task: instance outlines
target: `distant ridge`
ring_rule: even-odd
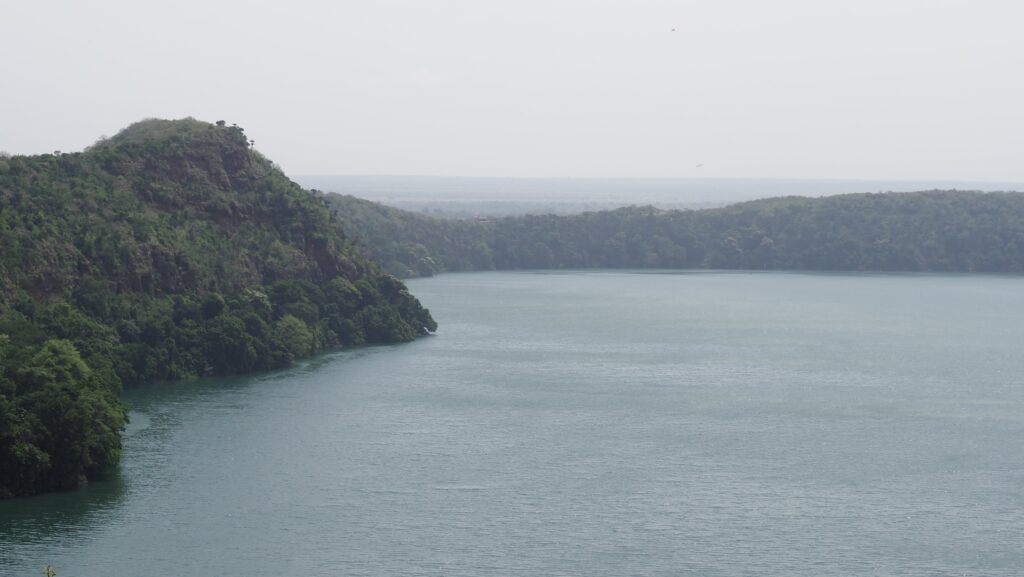
[[[861,193],[812,198],[791,196],[749,201],[709,210],[666,210],[644,205],[572,215],[533,215],[497,218],[439,219],[343,195],[328,195],[328,201],[348,230],[365,240],[365,252],[395,274],[410,276],[457,270],[592,268],[699,268],[767,270],[986,272],[1024,273],[1024,194],[951,191],[928,191],[909,193]]]
[[[782,196],[829,196],[838,194],[937,190],[1024,191],[1024,183],[940,180],[765,179],[715,178],[499,178],[431,176],[319,175],[300,175],[292,177],[305,187],[354,196],[409,210],[434,213],[444,216],[510,216],[531,213],[571,214],[592,210],[604,210],[633,205],[649,205],[665,209],[714,207],[743,201]]]

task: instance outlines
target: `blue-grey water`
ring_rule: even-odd
[[[439,334],[410,344],[336,352],[287,371],[253,377],[180,383],[130,392],[133,419],[119,476],[75,492],[0,503],[0,575],[37,575],[50,563],[61,576],[511,576],[679,576],[1022,575],[1024,566],[1024,278],[988,276],[696,273],[561,272],[446,275],[409,284],[442,324]]]

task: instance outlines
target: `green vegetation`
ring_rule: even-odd
[[[482,220],[440,220],[340,195],[328,195],[328,201],[348,231],[366,240],[365,253],[399,276],[427,275],[443,271],[508,269],[593,268],[687,268],[799,270],[989,272],[1024,272],[1024,194],[931,191],[914,193],[854,194],[819,198],[785,197],[748,202],[717,209],[682,211],[637,207],[567,216],[541,215]]]
[[[449,271],[491,270],[495,268],[491,246],[494,242],[494,227],[483,221],[434,218],[420,213],[411,212],[346,195],[326,194],[325,198],[342,226],[360,241],[359,247],[366,256],[379,263],[388,272],[399,277],[431,276],[437,273]]]
[[[319,195],[300,189],[254,149],[240,127],[189,120],[149,120],[134,125],[82,153],[0,158],[0,498],[68,488],[101,476],[118,462],[127,411],[117,395],[123,385],[279,368],[328,347],[406,341],[436,329],[435,321],[401,283],[358,255]]]
[[[637,207],[567,216],[547,215],[466,220],[441,220],[349,197],[303,191],[256,151],[240,127],[186,120],[140,122],[80,153],[0,158],[0,498],[74,487],[101,476],[118,462],[127,412],[117,395],[122,387],[159,381],[280,368],[329,347],[407,341],[437,329],[431,316],[394,276],[426,276],[445,271],[534,268],[725,268],[748,269],[1024,272],[1024,196],[1011,193],[926,192],[907,194],[860,194],[821,198],[777,198],[700,211],[676,211]],[[359,247],[342,230],[362,239]]]

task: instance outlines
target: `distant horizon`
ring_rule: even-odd
[[[803,177],[769,176],[765,177],[699,176],[577,176],[570,175],[550,176],[529,176],[450,174],[441,174],[425,173],[421,174],[383,173],[310,172],[295,173],[284,171],[289,177],[314,178],[325,177],[383,179],[439,179],[514,180],[578,180],[601,181],[651,180],[710,181],[739,181],[746,182],[763,181],[786,182],[854,182],[877,183],[882,182],[905,183],[933,183],[996,184],[1007,184],[1024,186],[1024,181],[991,179],[953,178],[937,178],[931,177],[909,178],[859,177]]]
[[[1024,183],[987,181],[949,180],[820,179],[712,177],[497,177],[418,175],[325,175],[296,174],[287,176],[305,188],[349,195],[409,210],[437,210],[486,214],[526,213],[538,210],[546,212],[570,210],[564,207],[601,210],[630,205],[649,205],[667,209],[723,206],[739,202],[787,196],[815,197],[867,193],[907,193],[932,190],[946,190],[1019,193],[1024,190]]]

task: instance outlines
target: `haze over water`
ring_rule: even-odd
[[[408,210],[422,211],[444,216],[501,216],[519,214],[575,214],[586,211],[607,210],[633,205],[650,205],[664,209],[700,209],[771,197],[786,196],[816,197],[855,193],[912,192],[930,190],[1023,191],[1024,183],[942,180],[771,179],[757,178],[524,178],[352,175],[295,175],[294,179],[304,187],[354,196]]]
[[[413,281],[408,285],[442,324],[437,336],[406,345],[353,350],[327,355],[293,370],[248,378],[208,380],[146,388],[127,395],[135,408],[120,478],[76,492],[0,503],[0,575],[36,575],[49,562],[63,575],[582,575],[1018,575],[1024,572],[1024,386],[1023,277],[858,274],[557,272],[461,274]]]

